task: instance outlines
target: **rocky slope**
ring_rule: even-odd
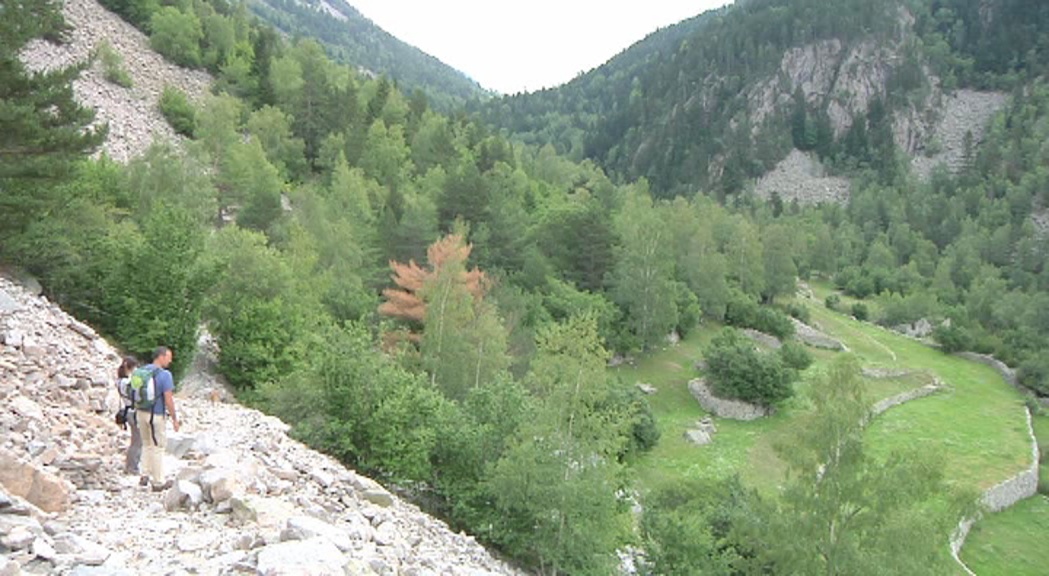
[[[166,459],[169,475],[180,480],[167,492],[154,493],[120,471],[128,435],[111,421],[118,401],[111,377],[119,355],[103,338],[47,301],[0,277],[0,574],[230,574],[234,573],[281,574],[517,574],[516,570],[498,561],[470,537],[453,531],[368,479],[289,438],[285,423],[239,405],[214,401],[206,386],[192,386],[202,398],[179,394],[176,401],[183,423],[182,434],[172,434]]]
[[[848,179],[839,177],[827,176],[821,163],[813,154],[792,150],[775,168],[756,182],[754,192],[759,198],[767,200],[777,193],[783,202],[788,203],[795,201],[802,205],[809,205],[825,203],[842,203],[848,200],[851,185]]]
[[[132,81],[132,88],[125,88],[105,80],[100,62],[96,62],[74,82],[75,97],[81,105],[96,110],[96,123],[109,123],[109,133],[103,149],[114,160],[125,162],[139,155],[155,140],[174,142],[179,138],[160,114],[158,102],[165,86],[170,85],[182,90],[192,100],[200,102],[208,91],[212,79],[207,73],[181,68],[168,62],[150,48],[148,38],[132,26],[104,8],[95,0],[66,0],[63,5],[63,15],[71,29],[66,44],[56,45],[40,40],[31,41],[19,55],[30,70],[52,70],[87,61],[101,43],[106,42],[124,59],[124,66]]]

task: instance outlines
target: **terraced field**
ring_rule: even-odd
[[[922,343],[824,308],[823,299],[829,289],[816,287],[814,298],[804,301],[811,313],[811,323],[846,344],[863,366],[907,373],[893,378],[867,378],[870,403],[938,380],[947,386],[944,392],[897,406],[874,419],[867,431],[869,450],[884,457],[895,450],[912,449],[944,455],[949,485],[976,494],[1023,470],[1030,462],[1030,446],[1022,396],[989,367],[941,353]],[[816,360],[796,385],[796,395],[772,417],[750,423],[716,419],[717,432],[711,445],[697,446],[687,443],[682,434],[706,414],[687,390],[687,382],[698,374],[693,364],[702,357],[703,348],[721,327],[709,325],[697,330],[678,344],[652,353],[635,364],[616,367],[623,379],[651,384],[658,389],[649,399],[663,437],[655,449],[639,458],[633,465],[641,491],[688,477],[721,477],[738,473],[745,483],[768,495],[775,495],[784,477],[784,466],[773,450],[774,443],[786,437],[801,420],[799,416],[812,409],[807,394],[809,383],[837,352],[810,349]]]

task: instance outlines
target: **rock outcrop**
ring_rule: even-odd
[[[87,61],[102,42],[106,42],[124,59],[124,67],[132,79],[132,88],[125,88],[107,81],[98,61],[73,82],[75,97],[80,104],[96,111],[96,123],[109,123],[109,134],[102,148],[110,158],[124,163],[142,154],[155,141],[178,142],[179,138],[159,112],[158,103],[165,86],[169,85],[184,91],[192,101],[201,102],[208,92],[212,77],[205,72],[185,69],[168,62],[151,49],[148,38],[132,26],[104,8],[95,0],[65,0],[62,13],[71,29],[66,43],[58,45],[41,40],[32,40],[19,55],[29,69],[34,71],[59,69]]]
[[[911,168],[920,179],[927,179],[937,165],[943,164],[949,172],[955,173],[965,166],[968,140],[969,154],[973,153],[982,140],[992,116],[1006,104],[1009,95],[999,92],[983,92],[963,89],[949,95],[943,95],[926,130],[929,135],[923,138],[916,138],[909,142],[897,142],[901,149],[912,155]]]
[[[176,400],[184,428],[172,436],[165,462],[174,486],[159,494],[138,485],[138,478],[120,472],[128,435],[111,421],[118,401],[110,376],[119,362],[117,353],[105,340],[42,297],[33,296],[0,277],[0,458],[0,574],[43,573],[78,574],[336,574],[518,574],[515,569],[497,560],[470,536],[455,532],[371,480],[289,438],[284,422],[235,404],[179,395]]]
[[[717,430],[712,418],[707,416],[698,421],[691,427],[684,432],[684,438],[690,443],[702,446],[712,442]]]
[[[739,331],[759,345],[766,348],[777,350],[782,347],[782,343],[777,337],[754,329],[746,328]]]
[[[848,351],[847,347],[840,341],[797,319],[791,318],[795,331],[794,335],[797,340],[811,347],[839,351]]]

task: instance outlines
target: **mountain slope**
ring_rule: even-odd
[[[120,359],[116,350],[87,326],[74,319],[54,305],[0,276],[0,454],[0,574],[88,572],[88,566],[104,565],[106,574],[187,573],[212,574],[242,572],[265,574],[312,573],[429,573],[518,574],[515,570],[491,557],[473,538],[458,533],[384,490],[380,485],[287,437],[288,426],[275,418],[237,405],[178,395],[175,402],[183,423],[182,433],[170,433],[165,467],[181,481],[163,494],[138,486],[137,477],[120,474],[128,435],[111,422],[119,401],[110,376]],[[164,554],[145,553],[141,550],[165,550]]]
[[[962,85],[985,89],[1011,87],[1037,68],[1049,41],[1043,31],[1049,27],[1049,8],[1008,0],[977,2],[973,0],[834,0],[750,0],[685,22],[653,35],[589,73],[555,89],[497,100],[478,110],[485,120],[536,144],[549,143],[578,159],[591,158],[622,179],[646,177],[659,194],[690,193],[700,189],[729,193],[740,191],[748,180],[766,173],[794,147],[817,152],[823,158],[838,157],[896,178],[895,153],[932,154],[945,97]]]
[[[403,92],[410,93],[417,89],[426,92],[432,104],[439,109],[448,111],[471,99],[487,99],[489,95],[479,84],[432,56],[396,38],[380,28],[343,0],[251,0],[251,9],[263,19],[285,33],[294,36],[310,36],[321,42],[335,59],[374,73],[387,75],[398,83]]]

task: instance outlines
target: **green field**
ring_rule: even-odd
[[[1049,498],[1040,494],[1002,512],[987,516],[974,526],[963,549],[962,557],[972,570],[981,576],[1010,575],[1041,575],[1049,572],[1049,548],[1046,544],[1046,537],[1049,533]],[[1034,419],[1034,429],[1040,445],[1049,447],[1049,416],[1039,416]],[[1043,464],[1040,468],[1040,482],[1042,486],[1049,486],[1049,466]]]
[[[805,301],[811,312],[810,324],[843,341],[864,366],[890,368],[909,371],[904,377],[867,380],[870,403],[939,379],[948,387],[945,392],[897,406],[875,419],[867,429],[868,447],[877,456],[900,450],[913,450],[944,455],[949,485],[972,492],[983,490],[1022,470],[1029,463],[1030,453],[1022,396],[989,367],[941,353],[919,342],[826,309],[822,304],[828,288],[817,286],[815,299]],[[682,434],[705,413],[687,390],[687,382],[698,375],[693,364],[702,357],[703,348],[721,327],[706,324],[678,344],[655,351],[633,364],[615,368],[625,380],[653,384],[658,390],[648,398],[662,434],[658,446],[632,463],[641,492],[688,477],[723,477],[737,473],[746,484],[773,496],[784,479],[784,466],[775,453],[774,444],[787,438],[810,408],[806,393],[810,382],[837,353],[810,349],[817,360],[796,385],[796,395],[772,417],[750,423],[715,419],[718,431],[711,445],[697,447],[686,442]]]

